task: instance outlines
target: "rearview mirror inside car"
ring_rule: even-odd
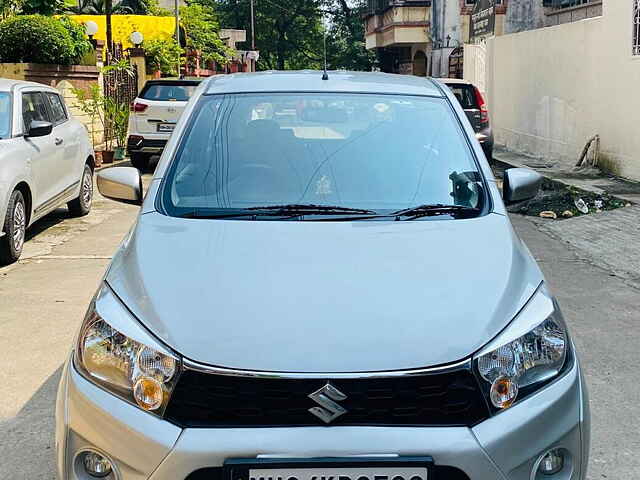
[[[541,185],[543,177],[533,170],[526,168],[513,168],[505,171],[504,175],[503,192],[503,197],[504,201],[507,205],[533,199],[537,194]]]
[[[133,167],[114,167],[97,172],[97,186],[100,193],[106,197],[119,202],[137,205],[142,205],[143,197],[143,193],[142,178],[138,169]]]
[[[49,135],[52,132],[53,124],[49,122],[45,121],[39,121],[33,120],[30,124],[28,132],[25,136],[28,137],[40,137]]]

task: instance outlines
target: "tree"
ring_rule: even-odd
[[[181,25],[185,28],[187,49],[196,50],[201,54],[203,59],[207,61],[214,61],[222,64],[226,63],[229,56],[233,53],[218,36],[219,26],[217,15],[212,7],[196,3],[180,8]]]
[[[64,6],[63,0],[24,0],[21,6],[21,10],[23,14],[32,15],[30,14],[52,15],[56,12],[61,10]]]
[[[260,52],[260,58],[257,69],[280,69],[322,68],[323,62],[323,37],[322,14],[319,0],[256,0],[255,5],[256,29],[256,45]],[[196,0],[200,3],[208,3],[216,6],[222,23],[225,27],[249,30],[250,20],[249,0]]]
[[[371,71],[375,61],[375,55],[372,51],[368,51],[365,46],[365,36],[364,23],[362,17],[367,5],[365,0],[323,0],[321,7],[329,19],[328,50],[329,64],[332,68],[341,69]]]
[[[79,4],[67,8],[68,13],[81,14],[92,14],[97,15],[104,14],[106,9],[105,0],[81,0]],[[111,13],[114,14],[143,14],[147,11],[142,12],[138,11],[138,12],[128,5],[123,1],[118,1],[112,4]]]

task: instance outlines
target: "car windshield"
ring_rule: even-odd
[[[144,87],[140,94],[140,98],[156,101],[188,101],[198,86],[194,82],[188,83],[170,82],[172,83],[154,84],[149,84]]]
[[[189,125],[166,177],[162,197],[163,208],[167,214],[175,216],[202,216],[211,211],[246,209],[282,205],[316,205],[345,207],[387,213],[420,205],[459,205],[477,208],[481,202],[480,176],[461,128],[446,99],[416,96],[358,94],[308,94],[244,94],[204,96]]]
[[[0,139],[5,139],[11,137],[11,122],[12,116],[11,95],[6,92],[0,92]]]

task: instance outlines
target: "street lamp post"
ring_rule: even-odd
[[[252,46],[252,51],[255,51],[255,27],[254,6],[254,0],[250,0],[251,10],[251,24]],[[253,58],[251,61],[251,67],[252,72],[255,72],[256,68],[255,69],[256,62]]]
[[[180,46],[180,37],[179,14],[179,0],[175,0],[174,2],[175,14],[175,29],[176,41],[178,45],[179,48]],[[180,78],[181,63],[180,59],[180,55],[178,55],[178,68],[177,73]]]

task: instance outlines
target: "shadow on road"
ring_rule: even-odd
[[[55,424],[55,396],[62,369],[61,365],[42,385],[14,418],[0,421],[0,479],[5,480],[29,479],[52,480],[56,479],[55,466],[54,434]]]

